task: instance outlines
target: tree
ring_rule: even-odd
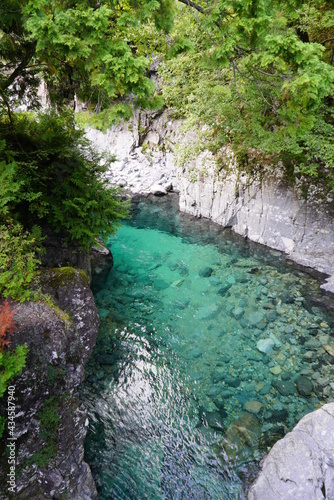
[[[164,81],[163,91],[168,105],[174,107],[193,123],[197,122],[209,124],[211,136],[206,139],[216,151],[222,144],[231,143],[240,163],[247,165],[278,162],[282,159],[292,175],[306,174],[325,177],[330,187],[334,190],[334,176],[333,109],[332,104],[334,73],[333,67],[334,45],[333,3],[320,0],[311,3],[301,0],[272,1],[268,0],[216,0],[195,3],[183,0],[188,6],[177,19],[172,35],[178,61],[171,59],[162,66],[161,74]]]
[[[145,73],[150,62],[144,56],[138,55],[128,36],[130,28],[137,28],[151,19],[159,29],[170,29],[173,16],[173,2],[169,0],[140,0],[135,2],[131,0],[106,0],[99,5],[85,0],[2,0],[0,8],[0,98],[2,106],[10,116],[12,108],[26,98],[31,106],[36,105],[36,86],[41,77],[48,83],[52,99],[58,103],[72,100],[76,92],[86,99],[92,98],[101,108],[101,101],[114,99],[131,92],[140,100],[150,97],[154,86]]]

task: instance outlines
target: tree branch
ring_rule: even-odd
[[[4,83],[4,84],[0,86],[2,91],[6,90],[9,86],[13,84],[15,80],[23,71],[27,66],[35,53],[36,43],[33,43],[28,47],[26,52],[23,58],[20,63],[11,74]]]
[[[202,7],[196,4],[190,0],[178,0],[182,3],[197,10],[198,11],[203,14],[207,13],[206,12]]]

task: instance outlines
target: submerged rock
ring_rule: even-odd
[[[263,353],[268,354],[271,352],[275,345],[275,343],[273,339],[272,338],[268,338],[266,339],[262,339],[257,342],[257,346],[256,344],[258,350]]]
[[[301,375],[296,380],[297,389],[299,394],[303,396],[309,396],[312,394],[313,390],[313,384],[312,382],[308,377]]]
[[[284,396],[293,395],[296,393],[296,388],[293,382],[289,381],[285,381],[278,379],[273,379],[272,384],[272,385],[280,394]]]
[[[263,405],[261,402],[257,401],[248,401],[244,404],[243,409],[255,415],[259,414],[263,407]]]
[[[213,271],[214,270],[210,267],[208,267],[201,269],[199,272],[199,276],[202,277],[210,277],[212,275]]]

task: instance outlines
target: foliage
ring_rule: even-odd
[[[120,219],[127,216],[126,204],[121,202],[119,190],[108,186],[104,176],[109,165],[108,160],[93,150],[74,120],[73,114],[67,110],[60,115],[53,111],[48,113],[15,115],[12,128],[4,118],[0,124],[0,136],[6,143],[6,149],[0,152],[0,161],[6,161],[6,157],[12,158],[16,167],[16,181],[20,186],[20,190],[15,199],[11,199],[8,203],[12,217],[17,219],[28,229],[32,229],[36,224],[49,226],[66,237],[68,241],[79,244],[82,248],[89,249],[97,237],[104,233],[106,237],[115,231]],[[33,261],[30,258],[27,262],[29,272]],[[8,232],[4,231],[3,239],[9,240]],[[11,244],[16,245],[15,238]],[[11,258],[7,251],[7,259]],[[31,281],[29,273],[27,278]]]
[[[34,455],[28,458],[26,465],[34,464],[38,467],[46,467],[51,459],[57,455],[58,441],[58,431],[60,419],[58,412],[59,408],[59,404],[56,397],[53,396],[45,400],[43,410],[37,415],[40,419],[40,438],[43,442],[43,446],[41,450],[35,452]]]
[[[319,0],[312,2],[286,0],[282,2],[263,0],[240,1],[236,0],[212,0],[208,2],[199,2],[196,8],[182,8],[171,33],[169,54],[176,57],[165,60],[160,71],[163,82],[163,94],[168,106],[174,108],[177,115],[186,117],[189,125],[207,125],[208,134],[203,139],[207,147],[216,152],[224,143],[231,145],[240,163],[251,168],[262,163],[273,164],[281,160],[296,175],[305,174],[324,178],[332,190],[334,162],[332,139],[334,131],[333,112],[334,69],[332,65],[334,54],[334,36],[333,3]]]
[[[18,0],[2,0],[0,10],[0,100],[3,110],[10,113],[13,106],[26,96],[31,106],[36,105],[36,87],[41,76],[48,84],[52,101],[57,102],[70,102],[76,94],[85,100],[92,100],[100,110],[113,99],[132,93],[133,98],[143,101],[150,96],[154,89],[154,85],[146,74],[150,62],[133,43],[132,36],[133,31],[138,32],[149,23],[153,23],[157,30],[169,30],[172,25],[174,12],[172,0],[139,0],[135,2],[128,0],[105,0],[102,5],[84,0],[29,0],[25,2]],[[142,46],[146,42],[142,39]]]
[[[10,222],[6,225],[0,226],[0,294],[4,297],[19,301],[28,300],[34,298],[34,293],[31,289],[31,285],[36,276],[37,268],[40,261],[35,257],[40,248],[40,233],[38,228],[34,228],[31,234],[23,230],[22,224]]]
[[[6,299],[0,306],[0,352],[3,353],[5,347],[9,345],[11,336],[15,330],[15,324],[13,320],[14,311]]]
[[[25,345],[16,347],[16,349],[11,351],[7,349],[7,347],[10,341],[10,336],[15,332],[15,324],[13,320],[14,312],[6,300],[0,307],[0,398],[3,396],[12,378],[20,373],[25,365],[27,352],[27,348]],[[2,436],[5,424],[5,418],[0,415],[0,437]]]

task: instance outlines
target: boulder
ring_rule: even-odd
[[[330,403],[315,411],[303,417],[293,430],[275,444],[263,462],[258,477],[248,493],[248,500],[289,500],[334,499],[334,467],[333,454],[334,432],[334,403]]]
[[[156,196],[164,196],[167,194],[167,190],[161,185],[157,184],[155,184],[151,186],[150,190],[151,194],[155,195]]]

